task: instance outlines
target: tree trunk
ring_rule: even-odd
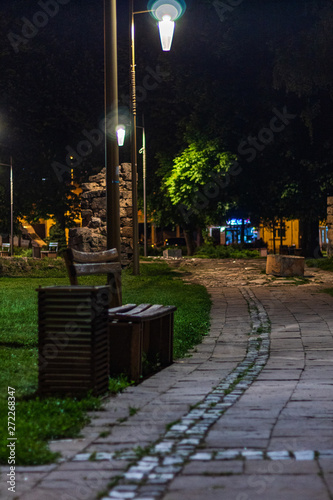
[[[283,245],[283,219],[284,218],[280,217],[280,247],[284,246]]]
[[[272,221],[272,225],[273,237],[273,253],[276,254],[276,250],[275,233],[275,217]]]
[[[300,219],[300,231],[301,241],[302,255],[307,258],[318,258],[322,257],[319,242],[319,223],[318,219],[315,220],[310,218]]]
[[[203,228],[197,227],[197,237],[196,246],[199,247],[203,244],[203,240],[202,229]]]
[[[187,250],[187,254],[188,256],[192,256],[194,252],[195,246],[195,244],[193,236],[193,232],[191,229],[188,229],[184,230],[184,235],[186,243]]]

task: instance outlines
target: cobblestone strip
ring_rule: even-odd
[[[225,451],[219,451],[219,450],[201,453],[197,453],[188,458],[191,460],[205,461],[224,460],[233,460],[237,459],[250,460],[295,460],[299,461],[320,459],[325,458],[333,458],[333,450],[307,450],[293,451],[289,450],[269,451],[265,451],[246,449],[229,449]]]
[[[164,437],[151,448],[150,453],[142,458],[129,468],[120,481],[102,500],[112,499],[155,500],[165,492],[167,485],[182,469],[186,461],[190,459],[197,460],[209,460],[212,455],[205,453],[196,453],[197,448],[205,437],[211,426],[223,415],[226,410],[234,404],[258,376],[268,359],[270,342],[269,338],[270,328],[270,322],[263,306],[250,289],[242,289],[242,294],[248,303],[251,322],[247,353],[243,361],[200,402],[191,409],[179,422],[172,425]],[[97,454],[95,460],[115,458],[128,460],[132,456],[127,452],[122,455],[108,457],[107,454]],[[227,459],[229,451],[218,453],[219,459]],[[85,456],[77,456],[76,460],[85,460],[89,458]]]

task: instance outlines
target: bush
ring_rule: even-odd
[[[51,242],[58,242],[58,252],[60,256],[67,247],[67,244],[65,232],[58,224],[53,225],[50,229],[49,237],[45,238],[45,240],[48,244]]]
[[[32,248],[16,247],[14,245],[14,256],[25,257],[32,257]]]
[[[60,258],[52,259],[50,258],[36,259],[18,256],[11,257],[13,258],[8,257],[0,258],[0,277],[18,277],[41,278],[47,278],[66,277],[67,275],[64,261]]]
[[[220,245],[216,246],[211,243],[208,243],[196,249],[194,256],[201,258],[218,258],[216,259],[231,258],[235,259],[240,258],[257,258],[260,256],[258,251],[254,250],[245,249],[240,245],[236,245],[224,246]]]

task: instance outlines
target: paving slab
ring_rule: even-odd
[[[164,496],[164,500],[196,499],[194,500],[213,499],[220,498],[224,500],[268,500],[295,500],[295,498],[306,500],[329,500],[330,498],[326,487],[321,479],[316,474],[306,475],[296,475],[291,479],[289,475],[285,476],[280,474],[276,476],[268,475],[256,475],[251,476],[241,475],[234,475],[227,477],[219,477],[185,476],[180,478],[176,478],[169,489],[169,492]]]

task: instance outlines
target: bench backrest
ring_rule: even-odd
[[[58,252],[58,242],[50,242],[49,245],[49,251]]]
[[[78,276],[87,275],[93,275],[106,274],[111,291],[110,298],[110,307],[114,307],[122,305],[121,276],[121,264],[119,261],[119,256],[116,249],[111,249],[99,252],[82,252],[69,248],[65,250],[64,255],[66,265],[71,285],[78,285]]]

